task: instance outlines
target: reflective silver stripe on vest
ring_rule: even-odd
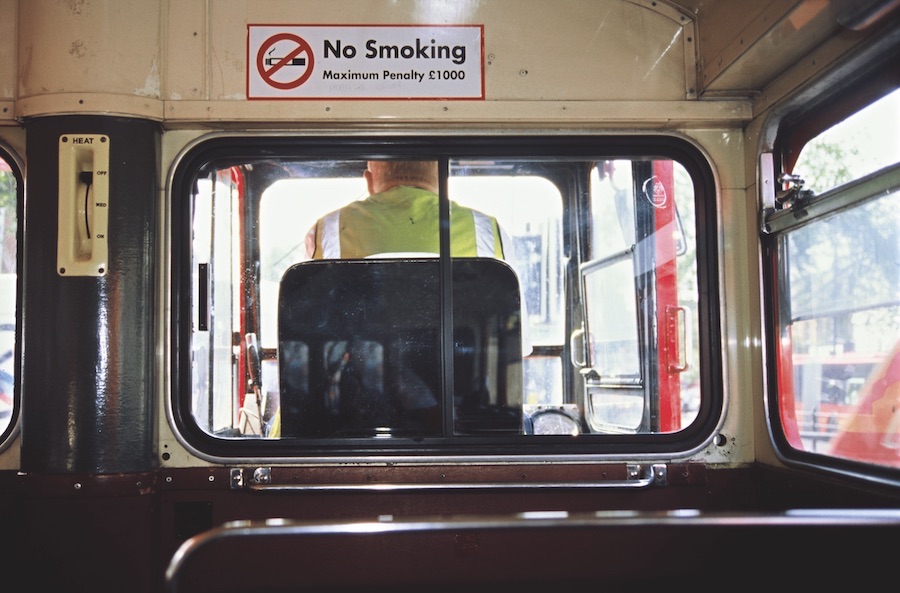
[[[324,259],[339,259],[341,256],[339,229],[340,211],[336,210],[326,215],[323,219],[323,226],[322,247]]]
[[[494,240],[493,225],[490,217],[478,211],[473,211],[475,230],[476,254],[480,257],[495,257],[495,245]]]

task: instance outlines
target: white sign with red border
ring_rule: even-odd
[[[483,25],[391,25],[381,26],[359,25],[252,25],[248,26],[247,53],[247,98],[253,99],[484,99]]]

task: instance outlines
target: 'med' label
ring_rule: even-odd
[[[247,99],[484,99],[483,25],[421,26],[386,26],[248,25]]]

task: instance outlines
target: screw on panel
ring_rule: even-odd
[[[627,475],[627,479],[632,480],[636,480],[640,478],[641,470],[641,466],[638,464],[630,464],[626,466]]]
[[[664,464],[653,464],[651,467],[653,482],[655,485],[662,486],[667,484],[667,466]]]
[[[243,470],[240,468],[232,468],[230,474],[230,485],[232,489],[241,489],[244,485],[243,474]]]
[[[254,483],[261,484],[267,484],[271,482],[271,468],[267,468],[259,467],[254,470],[253,479]]]

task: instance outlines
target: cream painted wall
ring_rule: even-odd
[[[680,110],[687,121],[743,120],[749,115],[741,101],[700,104],[691,100],[696,92],[695,29],[691,16],[666,3],[643,0],[494,0],[441,1],[427,0],[331,0],[161,0],[157,3],[140,0],[0,0],[0,7],[18,13],[17,26],[4,25],[16,34],[0,36],[0,65],[6,65],[0,78],[0,100],[14,100],[16,118],[65,113],[122,114],[181,124],[216,121],[326,121],[382,118],[401,121],[446,119],[464,121],[509,120],[522,117],[550,122],[573,119],[606,122],[660,125],[660,101],[684,102]],[[447,101],[247,101],[247,25],[258,24],[477,24],[484,26],[485,101]],[[10,80],[10,66],[14,66],[15,80]]]

